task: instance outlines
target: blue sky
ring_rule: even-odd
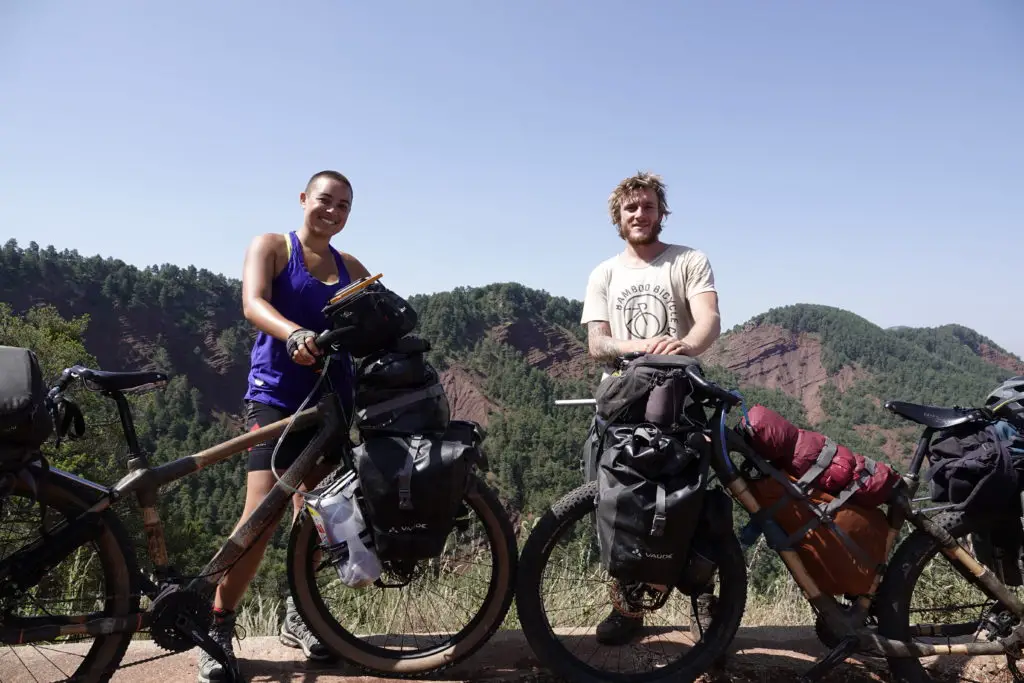
[[[1010,0],[604,2],[421,1],[302,3],[69,1],[0,4],[0,224],[8,238],[119,258],[134,264],[187,263],[239,278],[245,248],[254,234],[298,227],[298,194],[309,174],[326,167],[344,171],[356,185],[353,215],[338,242],[403,295],[509,280],[579,299],[593,265],[622,248],[606,214],[606,196],[620,179],[642,168],[662,173],[670,188],[666,239],[705,250],[715,269],[726,327],[774,306],[806,301],[848,308],[883,326],[962,323],[1024,356],[1021,271],[1024,231],[1024,2]]]

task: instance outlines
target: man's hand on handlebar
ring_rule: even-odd
[[[666,335],[664,335],[650,340],[646,352],[655,355],[690,355],[691,349],[687,343],[679,339]]]

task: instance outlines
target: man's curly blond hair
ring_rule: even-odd
[[[668,208],[666,194],[666,186],[660,175],[644,171],[624,179],[618,184],[609,197],[608,206],[612,222],[617,228],[621,229],[620,214],[623,200],[641,189],[652,189],[657,197],[659,213],[659,226],[671,212]]]

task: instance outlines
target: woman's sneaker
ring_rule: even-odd
[[[290,595],[286,600],[286,614],[281,627],[279,639],[282,644],[290,647],[301,648],[308,659],[316,661],[330,661],[335,659],[334,655],[330,652],[308,628],[295,608],[293,599]]]
[[[237,666],[237,662],[233,651],[232,638],[236,630],[236,616],[234,612],[225,612],[214,610],[214,622],[210,630],[209,634],[214,641],[221,645],[227,655],[228,661],[235,673],[235,680],[241,680]],[[200,648],[198,663],[198,683],[218,683],[229,679],[220,663]]]

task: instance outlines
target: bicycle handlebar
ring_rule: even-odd
[[[710,396],[732,407],[738,405],[742,402],[742,397],[736,393],[725,389],[704,377],[698,365],[690,365],[685,368],[686,376],[701,390]],[[617,357],[616,365],[620,368],[632,361],[646,355],[644,352],[631,352]]]
[[[703,391],[715,398],[731,407],[738,405],[742,402],[742,397],[735,393],[727,390],[719,386],[713,382],[703,377],[701,371],[697,365],[686,366],[685,371],[688,377]]]
[[[81,371],[86,369],[79,365],[74,365],[63,370],[59,378],[51,388],[47,394],[47,399],[52,402],[58,398],[72,381],[80,376]]]
[[[337,342],[342,336],[354,330],[354,326],[347,326],[338,328],[327,330],[323,332],[315,338],[315,345],[324,352],[333,344]]]

